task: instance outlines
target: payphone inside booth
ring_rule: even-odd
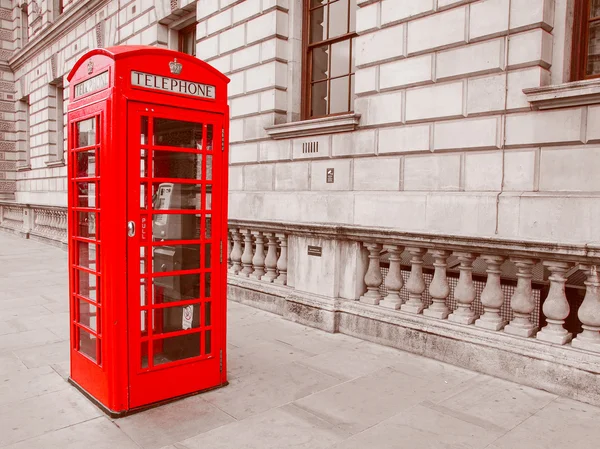
[[[93,50],[81,58],[70,73],[69,142],[69,247],[71,323],[71,382],[112,416],[119,416],[168,400],[226,385],[226,263],[222,263],[227,231],[227,135],[228,129],[227,78],[205,63],[185,54],[157,48],[125,46]]]

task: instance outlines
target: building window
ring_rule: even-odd
[[[23,3],[21,7],[21,22],[20,26],[21,36],[21,46],[24,47],[28,43],[29,31],[29,23],[28,8],[27,3]]]
[[[576,0],[573,31],[572,70],[572,75],[571,77],[573,81],[600,77],[600,0]]]
[[[65,125],[64,114],[64,88],[62,78],[59,78],[49,85],[50,114],[52,118],[53,126],[51,127],[50,132],[53,136],[50,141],[51,150],[50,148],[49,164],[58,163],[63,163],[64,159],[64,129]]]
[[[305,26],[304,41],[304,77],[303,112],[304,118],[313,118],[336,114],[347,113],[353,110],[354,76],[354,55],[356,4],[356,0],[304,0],[304,22]]]
[[[29,96],[25,96],[17,102],[17,126],[18,140],[17,145],[19,156],[18,168],[30,168],[30,151],[31,147],[30,142],[30,111]]]
[[[53,5],[53,13],[55,21],[63,12],[64,10],[64,0],[54,0]]]
[[[196,55],[196,23],[192,24],[179,30],[178,33],[178,51],[194,56]]]

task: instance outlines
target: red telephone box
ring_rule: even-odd
[[[223,260],[226,249],[227,215],[228,135],[227,77],[205,63],[185,54],[155,47],[125,46],[92,50],[79,59],[69,75],[70,102],[68,116],[68,184],[71,351],[71,382],[99,404],[107,413],[116,416],[157,403],[226,384],[226,264]]]

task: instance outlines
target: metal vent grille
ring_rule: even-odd
[[[104,46],[104,29],[105,29],[104,25],[105,21],[103,20],[96,24],[95,30],[96,40],[96,44],[98,48],[103,48]]]
[[[304,142],[302,145],[302,153],[305,154],[318,153],[319,149],[319,143],[318,141],[314,141],[312,142]]]

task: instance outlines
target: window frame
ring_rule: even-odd
[[[589,15],[592,0],[575,0],[572,47],[571,58],[571,81],[579,81],[591,79],[600,78],[600,73],[593,75],[587,75],[588,52],[589,44],[589,24],[595,22],[600,22],[600,16],[594,18],[590,20]]]
[[[356,70],[352,72],[353,61],[355,48],[352,42],[358,35],[356,30],[332,38],[328,38],[324,40],[310,43],[310,11],[318,9],[319,7],[310,8],[310,0],[302,0],[302,72],[301,76],[302,80],[301,95],[301,120],[309,120],[351,114],[354,110],[353,103],[352,80],[352,76],[355,76]],[[317,116],[311,116],[312,96],[312,49],[328,45],[332,45],[344,41],[350,41],[350,51],[349,70],[348,75],[343,75],[339,77],[348,76],[349,80],[349,89],[348,94],[349,110],[344,112],[333,113]],[[350,29],[351,13],[351,2],[355,0],[348,0],[348,29]],[[327,78],[328,86],[328,99],[330,94],[331,78]],[[331,53],[328,56],[328,70],[331,71]],[[325,7],[331,4],[331,0],[329,2],[321,7]],[[329,13],[327,19],[327,28],[329,25]],[[328,100],[328,109],[330,106],[330,101]]]
[[[184,53],[183,49],[184,41],[184,36],[191,33],[193,37],[193,41],[194,43],[193,48],[193,52],[190,56],[196,56],[197,26],[198,21],[194,21],[193,23],[182,28],[176,31],[178,35],[177,46],[177,51]]]

